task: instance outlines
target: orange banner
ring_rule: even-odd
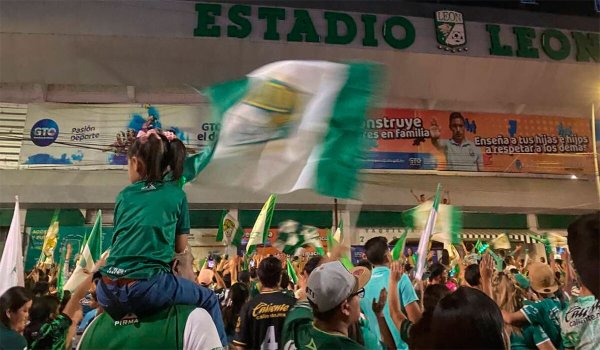
[[[526,116],[507,114],[479,113],[400,109],[385,109],[381,114],[367,121],[365,135],[371,145],[365,168],[370,169],[400,169],[501,172],[539,174],[589,174],[593,172],[592,140],[590,121],[585,119],[548,116]]]

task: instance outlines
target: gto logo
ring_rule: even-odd
[[[48,119],[43,119],[36,122],[31,129],[31,140],[34,144],[38,146],[43,147],[47,146],[55,142],[59,134],[59,129],[57,124],[54,120]]]

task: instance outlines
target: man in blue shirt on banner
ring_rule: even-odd
[[[373,299],[378,300],[381,289],[388,287],[390,270],[389,266],[392,260],[386,237],[376,237],[367,241],[364,247],[368,261],[373,265],[372,275],[370,280],[365,287],[365,297],[360,300],[361,309],[369,321],[369,326],[381,341],[381,335],[376,316],[372,309]],[[421,310],[419,305],[418,298],[408,276],[404,274],[398,284],[398,288],[402,305],[402,311],[408,318],[411,322],[415,323],[421,316]],[[398,350],[408,349],[408,345],[402,341],[399,330],[395,327],[389,311],[388,303],[385,304],[384,313],[386,321]]]

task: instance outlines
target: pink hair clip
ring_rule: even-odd
[[[156,130],[157,129],[152,129],[147,131],[143,130],[140,130],[137,135],[136,138],[142,138],[140,139],[146,140],[149,136],[154,135],[158,138],[160,139],[160,138]]]
[[[170,142],[177,138],[177,136],[171,131],[164,131],[163,134]]]

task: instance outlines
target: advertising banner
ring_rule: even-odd
[[[548,116],[525,116],[521,115],[401,109],[386,109],[377,116],[367,121],[365,132],[370,148],[365,168],[390,170],[399,169],[483,172],[498,172],[544,174],[589,174],[593,171],[592,142],[590,122],[586,119]]]
[[[58,240],[56,246],[54,254],[55,258],[59,256],[58,251],[68,244],[72,245],[72,254],[69,263],[72,267],[79,257],[79,253],[81,249],[85,235],[91,232],[93,226],[59,226]],[[29,230],[29,237],[26,252],[25,267],[25,271],[29,271],[33,269],[37,263],[41,253],[44,240],[48,227],[31,227]],[[103,236],[102,249],[104,251],[110,247],[112,242],[113,227],[102,227]]]
[[[53,104],[29,104],[20,157],[20,167],[41,167],[105,169],[115,167],[120,168],[127,163],[127,150],[144,124],[151,120],[153,124],[165,130],[171,130],[184,142],[191,152],[196,152],[208,142],[216,137],[217,127],[211,123],[208,108],[204,105],[97,105]]]

